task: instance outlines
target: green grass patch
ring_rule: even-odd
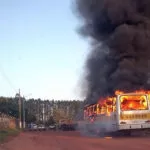
[[[9,136],[17,136],[19,134],[20,130],[16,129],[2,129],[4,130],[0,130],[0,143],[2,143],[6,141]]]

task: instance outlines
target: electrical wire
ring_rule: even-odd
[[[10,80],[6,74],[1,64],[0,65],[0,72],[3,77],[5,80],[9,85],[15,92],[16,93],[17,93],[17,89],[16,91],[15,87]]]

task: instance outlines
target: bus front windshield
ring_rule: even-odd
[[[148,108],[148,101],[146,95],[124,95],[120,96],[120,107],[121,111],[125,111],[136,110],[147,110]]]

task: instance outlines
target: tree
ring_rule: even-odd
[[[0,98],[0,112],[4,113],[11,116],[18,118],[18,104],[16,99],[1,97]]]
[[[53,125],[55,124],[55,120],[54,120],[53,116],[50,116],[50,117],[46,123],[46,126]]]
[[[35,123],[36,122],[36,118],[35,115],[31,114],[27,114],[29,115],[26,115],[26,123]]]
[[[66,110],[60,109],[54,109],[54,115],[53,116],[55,121],[58,123],[60,119],[66,119],[67,117],[65,111]]]

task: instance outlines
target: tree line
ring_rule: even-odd
[[[23,103],[24,105],[25,115],[25,119],[26,123],[32,123],[30,122],[41,124],[39,123],[51,124],[55,122],[57,122],[61,119],[68,119],[79,120],[83,118],[83,108],[84,102],[80,100],[48,100],[34,99],[34,98],[26,100],[25,98],[21,97],[21,101],[22,107],[23,108]],[[0,112],[1,112],[14,117],[18,119],[19,115],[19,112],[18,97],[0,97]],[[22,110],[22,117],[20,118],[23,118],[23,109]],[[23,102],[24,100],[24,104]]]

